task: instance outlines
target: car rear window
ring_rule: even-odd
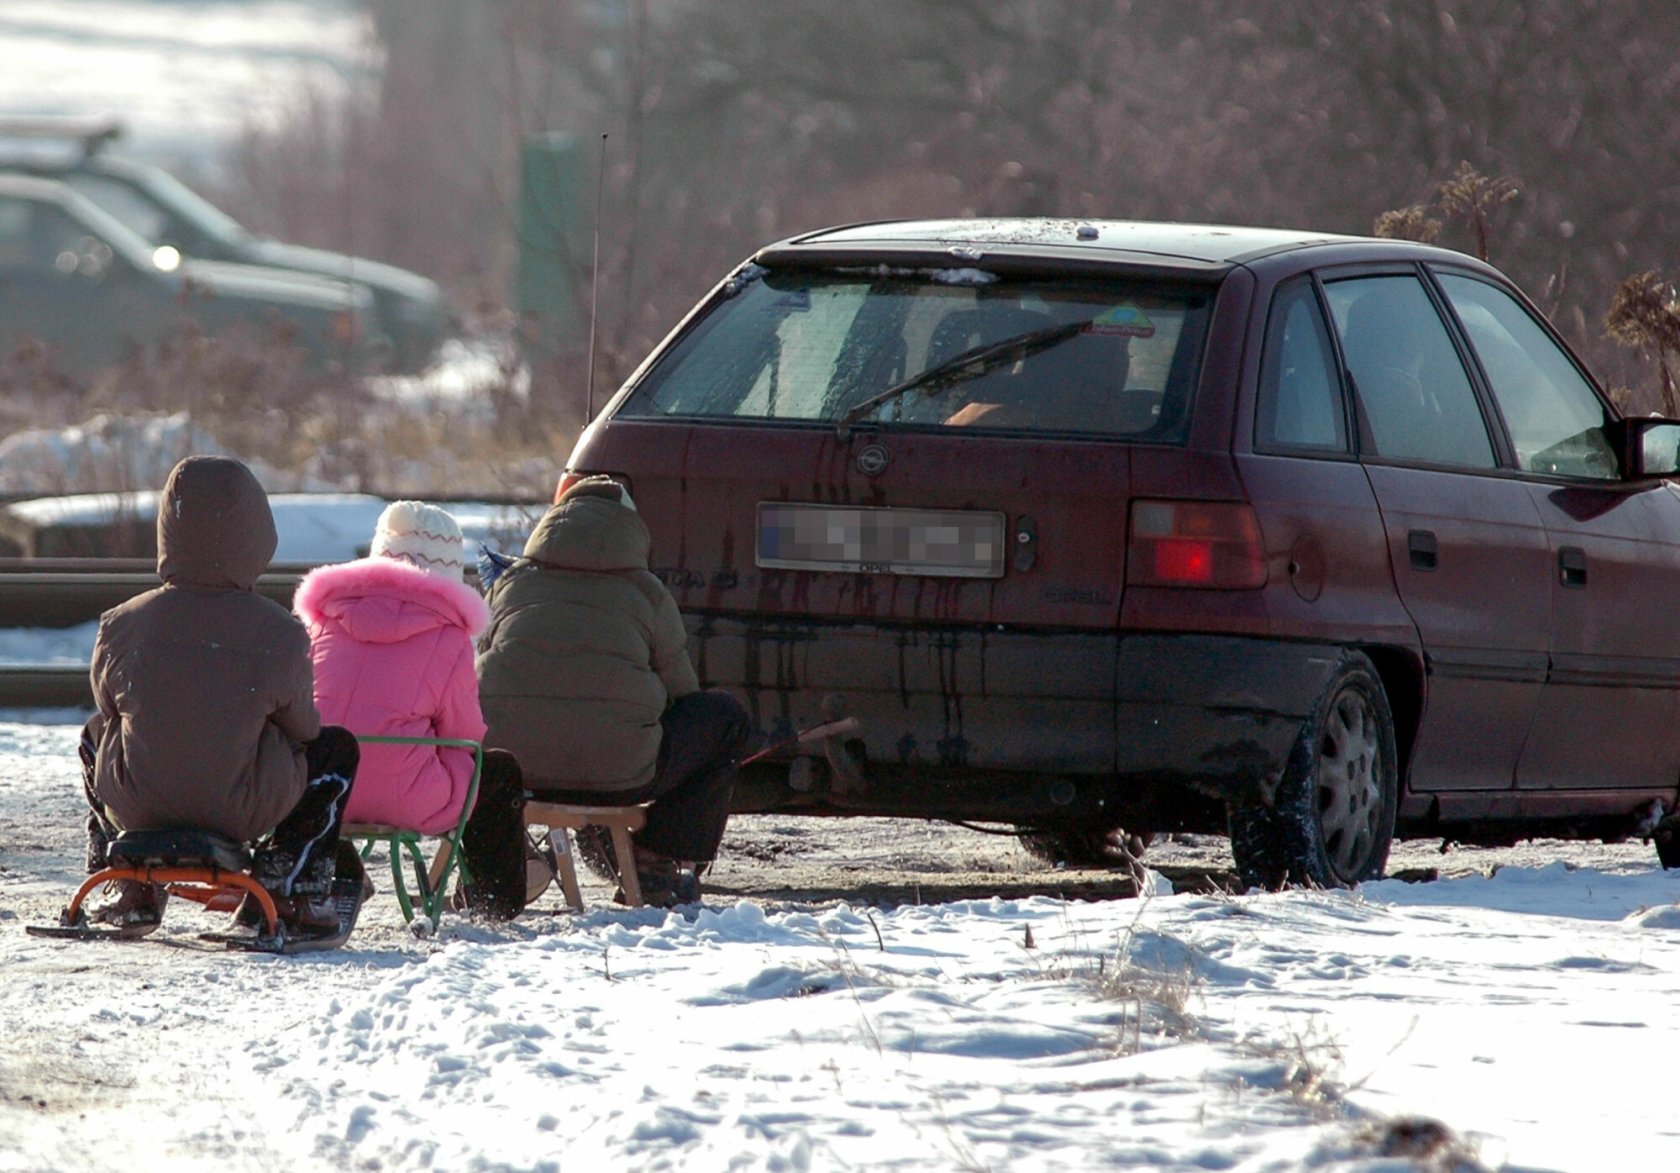
[[[646,373],[616,414],[622,418],[696,418],[741,421],[858,422],[890,426],[1063,433],[1173,441],[1182,437],[1190,390],[1195,383],[1213,290],[1210,286],[1115,279],[1002,279],[979,270],[754,270],[739,275],[730,288]]]

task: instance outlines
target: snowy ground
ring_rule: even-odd
[[[563,913],[553,892],[511,925],[491,927],[448,915],[435,936],[410,933],[382,891],[345,951],[291,959],[215,953],[194,937],[212,918],[178,902],[159,935],[143,943],[57,943],[26,937],[22,924],[50,918],[77,878],[76,714],[0,715],[0,1171],[84,1169],[95,1152],[123,1152],[125,1169],[214,1170],[902,1169],[1389,1170],[1464,1167],[1585,1171],[1675,1168],[1680,1146],[1665,1076],[1680,1030],[1680,884],[1641,846],[1531,849],[1491,876],[1467,855],[1408,845],[1399,864],[1440,863],[1441,881],[1374,883],[1357,892],[1066,901],[1048,896],[885,906],[865,902],[872,878],[921,872],[932,890],[952,866],[1056,889],[1057,877],[1005,840],[924,824],[758,818],[736,820],[705,903],[676,913],[616,909],[593,882],[586,914]],[[801,899],[780,883],[810,870],[857,878],[857,900]],[[1394,1122],[1422,1115],[1453,1130],[1436,1161],[1380,1154],[1432,1135]]]
[[[121,115],[132,133],[127,149],[146,158],[177,161],[190,169],[220,162],[206,144],[226,145],[247,125],[276,121],[298,106],[307,92],[337,99],[377,73],[380,63],[364,17],[352,0],[7,0],[0,7],[0,115]]]

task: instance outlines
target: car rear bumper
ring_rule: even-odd
[[[1343,651],[1334,645],[1225,636],[1140,634],[1123,637],[1116,684],[1117,775],[1131,779],[1174,780],[1220,798],[1235,797],[1259,790],[1269,797],[1305,719],[1312,713]]]
[[[866,813],[1011,820],[1064,817],[1089,804],[1156,811],[1165,824],[1184,824],[1179,805],[1206,811],[1232,796],[1270,789],[1340,655],[1335,646],[1229,636],[909,627],[793,621],[756,622],[716,616],[690,617],[690,647],[703,682],[740,695],[771,745],[837,715],[854,717],[859,727],[840,744],[791,746],[769,756],[743,778],[737,810],[820,808]],[[808,759],[788,784],[789,767],[801,755]]]

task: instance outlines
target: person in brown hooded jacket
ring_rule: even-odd
[[[171,472],[158,505],[157,532],[159,586],[102,614],[92,658],[91,678],[97,710],[83,730],[80,749],[88,807],[88,870],[103,868],[109,841],[122,830],[197,829],[256,845],[254,875],[276,898],[289,932],[321,933],[339,924],[330,899],[340,824],[359,756],[354,736],[340,727],[323,727],[313,700],[309,639],[302,625],[283,606],[254,592],[255,582],[277,549],[278,537],[266,494],[246,465],[225,457],[184,458]],[[162,919],[163,888],[125,881],[89,914],[95,922],[142,926]]]
[[[518,558],[496,579],[489,593],[490,625],[480,640],[477,662],[482,709],[488,726],[485,743],[511,751],[520,763],[527,789],[542,800],[609,804],[651,803],[645,826],[633,836],[636,869],[647,903],[669,905],[697,897],[699,870],[716,856],[725,828],[739,758],[754,734],[742,703],[721,690],[702,690],[686,650],[686,629],[673,597],[648,567],[650,535],[625,487],[605,476],[591,476],[569,487],[539,521]]]

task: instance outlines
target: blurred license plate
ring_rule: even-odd
[[[997,578],[1004,574],[1004,514],[996,512],[922,510],[778,503],[759,503],[757,565],[762,567],[916,575]]]

